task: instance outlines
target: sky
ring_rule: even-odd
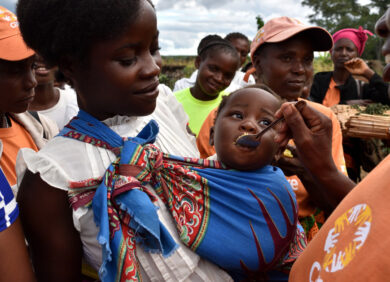
[[[161,55],[196,55],[197,46],[200,40],[207,34],[216,34],[223,36],[231,32],[240,32],[244,34],[251,40],[255,35],[257,31],[256,16],[259,15],[266,21],[274,17],[281,16],[287,16],[296,18],[304,23],[309,24],[308,15],[312,13],[310,8],[301,6],[301,0],[152,0],[156,7],[158,26],[160,33]],[[0,0],[0,5],[14,11],[16,0]]]

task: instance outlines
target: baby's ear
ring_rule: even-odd
[[[198,55],[195,59],[195,60],[194,64],[196,69],[200,69],[199,68],[201,61],[201,57],[199,56]]]
[[[212,146],[214,146],[214,127],[213,125],[210,129],[210,131],[209,144]]]

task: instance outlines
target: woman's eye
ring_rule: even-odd
[[[119,59],[119,63],[123,66],[130,66],[136,62],[136,58],[131,58],[129,59]]]
[[[313,61],[313,57],[309,56],[311,57],[306,57],[305,60],[306,63],[312,63]]]
[[[154,47],[151,51],[151,54],[154,55],[160,51],[161,49],[161,47],[159,46],[155,48]]]
[[[290,62],[292,59],[292,57],[287,55],[286,56],[282,56],[282,61],[285,62]]]

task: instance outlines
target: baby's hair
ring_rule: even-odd
[[[79,0],[19,0],[17,6],[17,14],[22,34],[27,45],[39,53],[45,60],[49,66],[59,65],[62,57],[73,58],[86,63],[88,62],[87,54],[93,45],[97,42],[107,40],[119,36],[131,24],[137,19],[142,1],[146,1],[153,6],[149,0]]]
[[[218,117],[222,110],[226,105],[232,98],[234,96],[238,93],[242,91],[244,89],[249,89],[254,88],[261,89],[271,94],[279,101],[280,105],[282,104],[283,100],[279,95],[274,92],[271,88],[264,84],[256,84],[248,86],[247,86],[243,88],[236,90],[230,94],[226,96],[223,96],[221,102],[218,107],[216,116],[214,120],[214,125]]]
[[[202,59],[200,60],[205,60],[208,56],[213,55],[216,51],[221,52],[225,52],[230,54],[238,60],[239,58],[236,50],[232,44],[218,35],[214,34],[215,35],[208,35],[201,40],[198,46],[197,52],[199,57]]]
[[[236,39],[241,39],[247,41],[249,45],[250,42],[248,38],[248,37],[243,34],[239,32],[233,32],[228,34],[227,34],[224,39],[230,42],[231,42]]]

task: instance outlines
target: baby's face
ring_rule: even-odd
[[[245,133],[254,134],[258,133],[273,121],[275,120],[274,115],[280,106],[280,102],[271,94],[261,89],[255,88],[247,88],[235,93],[229,100],[220,113],[214,126],[211,131],[210,138],[211,143],[215,146],[216,152],[219,160],[229,167],[240,170],[252,170],[260,168],[271,163],[278,149],[278,145],[274,141],[276,131],[272,129],[265,133],[261,138],[260,145],[254,148],[236,144],[237,138]]]

